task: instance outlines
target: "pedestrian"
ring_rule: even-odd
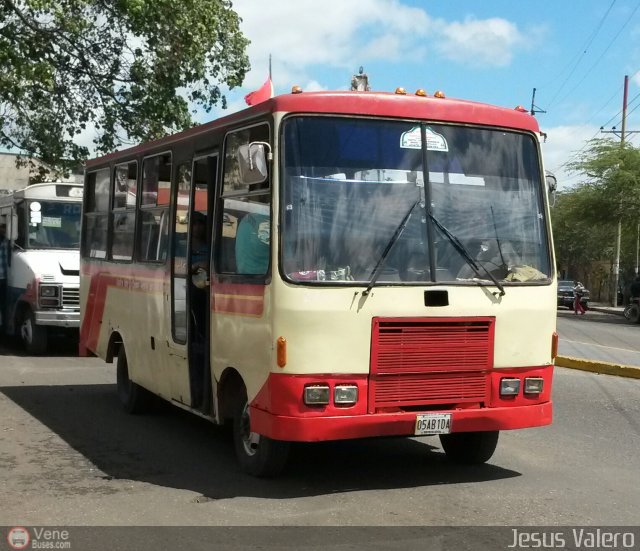
[[[574,280],[573,284],[574,305],[573,303],[574,311],[574,315],[584,315],[585,309],[581,302],[585,289],[583,285],[578,281]]]
[[[4,329],[6,309],[6,295],[8,274],[8,270],[10,262],[9,251],[9,243],[6,237],[6,223],[0,223],[0,335]]]

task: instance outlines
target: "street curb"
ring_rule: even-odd
[[[618,311],[613,309],[609,307],[605,307],[595,306],[596,307],[589,306],[589,310],[615,315],[622,316],[624,316],[624,310]]]
[[[561,367],[575,369],[597,373],[640,379],[640,367],[612,363],[601,361],[595,361],[563,356],[557,356],[555,360],[555,365]]]

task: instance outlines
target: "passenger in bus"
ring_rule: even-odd
[[[191,269],[193,274],[200,268],[208,271],[209,265],[209,247],[207,241],[207,221],[205,216],[198,212],[194,212],[192,216],[191,241]]]
[[[270,216],[256,213],[249,213],[243,217],[238,226],[236,241],[236,261],[238,274],[252,274],[261,275],[266,274],[269,264],[270,226]]]
[[[192,393],[192,406],[197,408],[201,405],[204,393],[205,345],[207,335],[208,287],[196,284],[196,280],[192,278],[190,288],[190,305],[193,327],[191,345],[192,368],[190,374]],[[207,217],[197,211],[192,214],[190,259],[192,276],[203,269],[207,274],[206,279],[208,279],[209,263],[209,246],[207,242]]]

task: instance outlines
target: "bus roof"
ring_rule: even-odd
[[[166,137],[87,161],[87,168],[103,164],[181,141],[218,128],[239,123],[265,113],[274,112],[320,113],[341,115],[346,114],[362,116],[377,116],[404,119],[423,119],[433,121],[465,123],[529,131],[537,133],[539,129],[537,120],[526,112],[466,100],[405,95],[383,92],[333,92],[309,92],[284,94],[238,112]]]
[[[22,189],[13,191],[10,193],[0,196],[0,202],[5,205],[13,203],[17,200],[26,199],[56,200],[67,201],[82,201],[83,184],[70,182],[44,182],[46,183],[33,184]]]

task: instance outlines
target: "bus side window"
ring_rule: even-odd
[[[235,254],[236,258],[237,272],[241,274],[262,275],[266,274],[269,266],[270,238],[270,219],[268,215],[256,213],[249,213],[243,217],[238,226],[235,244]]]
[[[238,224],[238,217],[228,212],[224,212],[223,219],[220,259],[222,271],[226,273],[236,273],[237,270],[235,244]]]

